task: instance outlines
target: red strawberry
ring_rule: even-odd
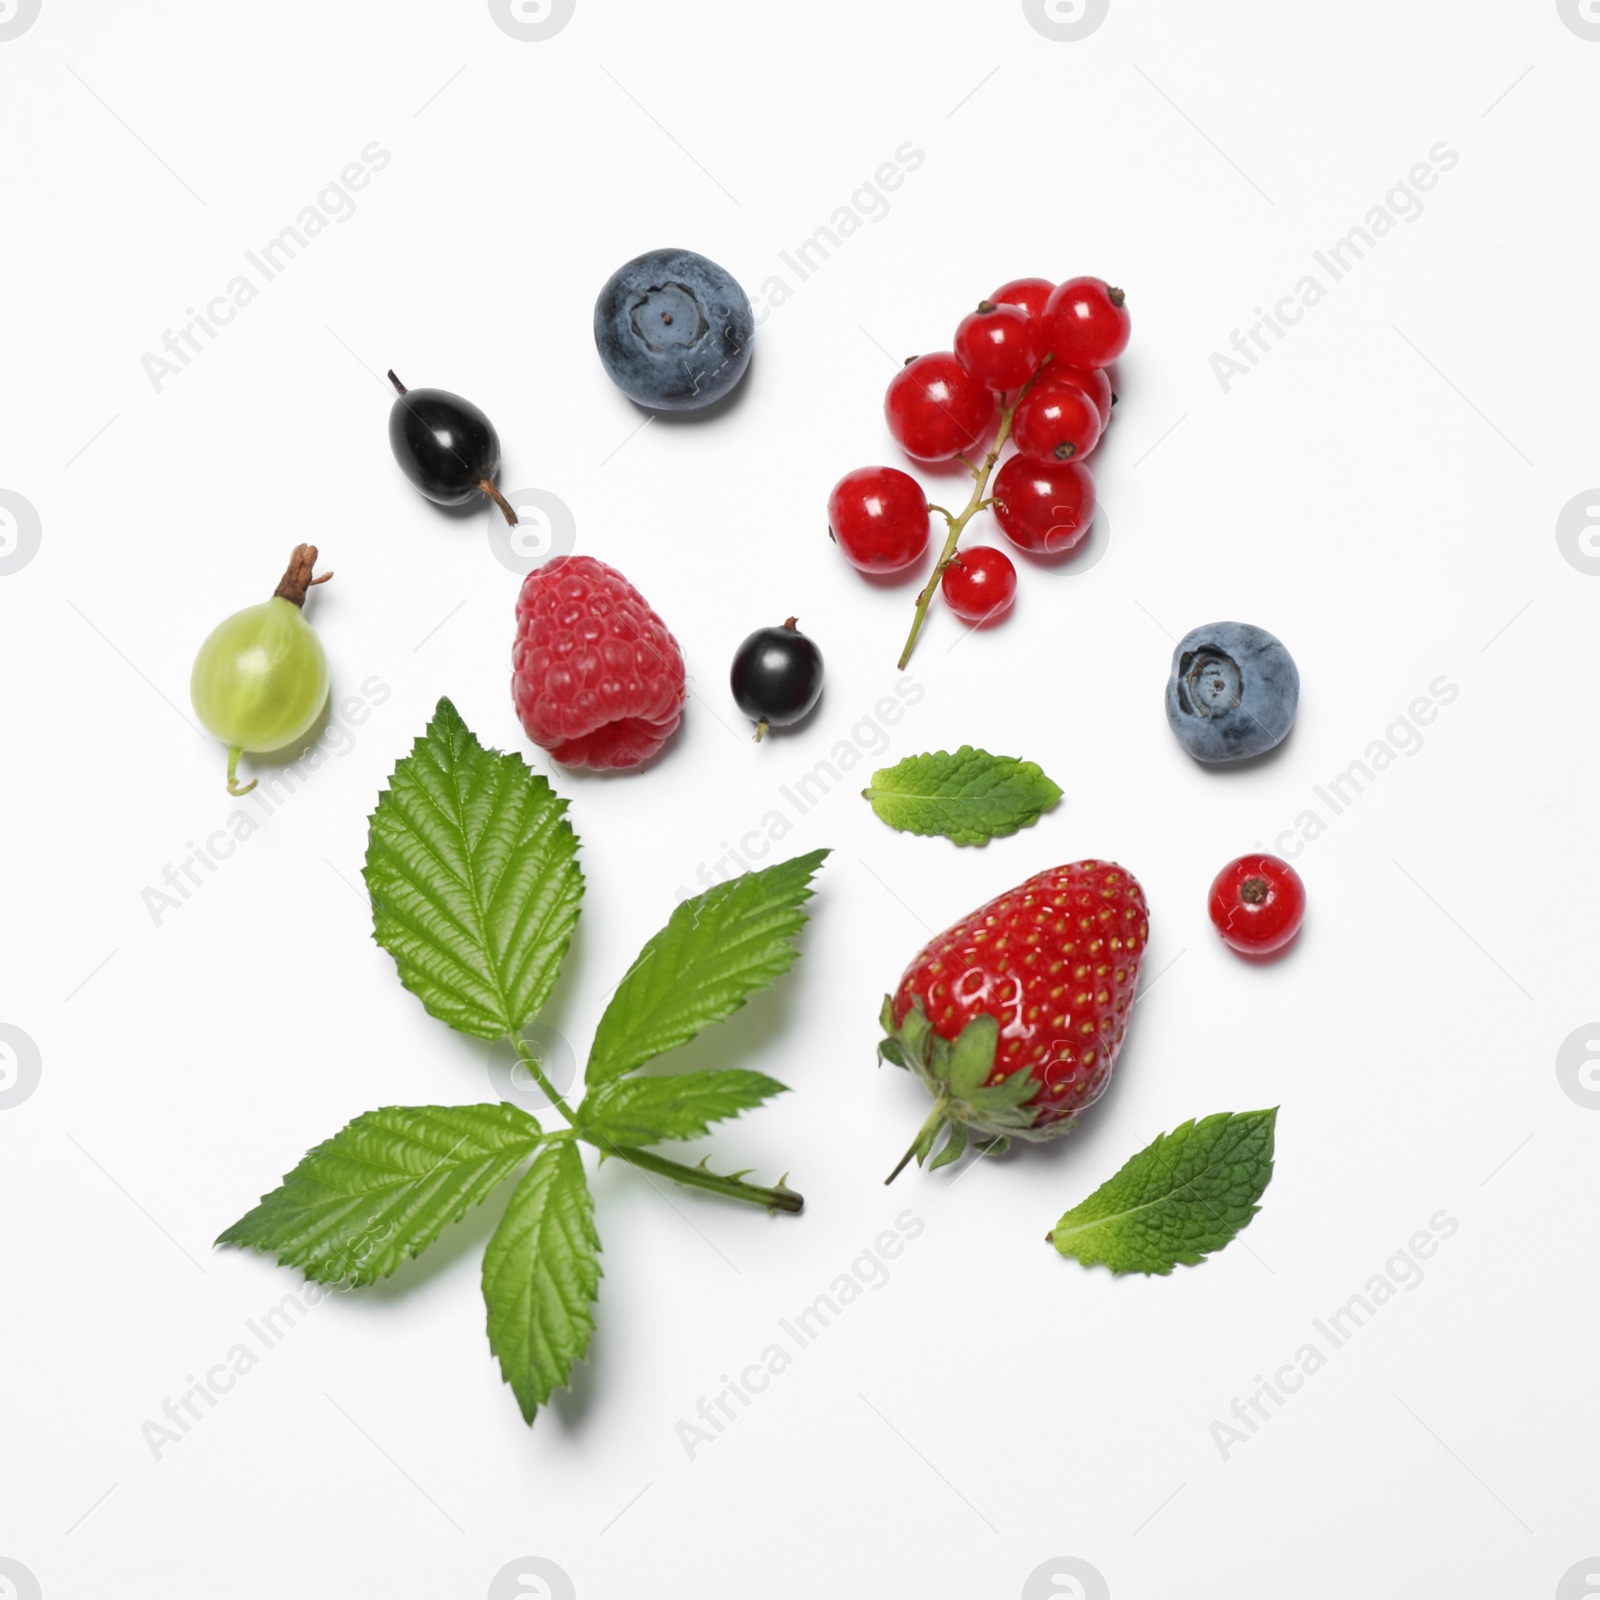
[[[1035,1141],[1057,1137],[1105,1090],[1125,1033],[1148,934],[1148,913],[1142,889],[1129,872],[1110,862],[1087,860],[1046,870],[988,903],[931,941],[909,965],[893,997],[884,1000],[882,1057],[917,1073],[935,1097],[934,1110],[888,1182],[915,1156],[921,1165],[947,1123],[951,1132],[933,1168],[959,1158],[971,1131],[996,1148],[1012,1136]]]
[[[685,698],[685,668],[677,641],[641,595],[620,572],[589,556],[558,556],[526,575],[517,602],[512,686],[516,708],[528,737],[561,764],[603,770],[637,766],[656,753],[677,728]]]

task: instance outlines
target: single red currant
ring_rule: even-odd
[[[898,572],[921,558],[929,541],[929,509],[923,489],[909,474],[892,467],[864,467],[848,473],[834,488],[828,499],[829,530],[845,559],[862,572],[880,574]]]
[[[1045,307],[1054,288],[1052,280],[1035,277],[1026,277],[1010,281],[988,297],[991,302],[1016,305],[1021,308],[1034,318],[1042,322]]]
[[[994,516],[1005,534],[1017,547],[1035,554],[1059,554],[1072,549],[1084,539],[1092,523],[1096,504],[1093,479],[1087,466],[1075,460],[1039,464],[1019,454],[1009,458],[996,475],[992,491]]]
[[[955,354],[965,371],[992,389],[1003,392],[1021,387],[1033,373],[1044,353],[1039,325],[1027,311],[1013,305],[984,301],[958,325],[954,342]]]
[[[952,612],[963,620],[975,624],[995,621],[1007,613],[1014,602],[1017,586],[1016,568],[1004,553],[991,547],[980,546],[958,551],[944,571],[941,582],[943,595]]]
[[[1012,436],[1018,451],[1035,462],[1049,464],[1084,458],[1094,449],[1102,430],[1100,414],[1093,400],[1074,384],[1045,380],[1031,389],[1018,405],[1013,419]]]
[[[994,423],[998,398],[986,385],[969,375],[950,351],[913,358],[891,381],[885,398],[885,415],[890,432],[904,451],[915,460],[929,463],[950,460],[983,440]]]
[[[1104,369],[1066,366],[1053,361],[1046,370],[1043,381],[1066,383],[1077,387],[1092,400],[1100,417],[1102,431],[1109,426],[1112,413],[1113,395],[1110,377]]]
[[[1263,853],[1242,856],[1225,867],[1214,880],[1209,894],[1209,914],[1227,946],[1246,955],[1267,955],[1282,949],[1294,938],[1303,921],[1306,900],[1304,884],[1295,870],[1283,860]]]
[[[1066,280],[1053,291],[1044,314],[1045,342],[1058,360],[1069,366],[1104,367],[1117,359],[1128,343],[1131,327],[1123,290],[1107,285],[1102,279],[1084,276]]]

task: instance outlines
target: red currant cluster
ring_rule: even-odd
[[[1130,321],[1123,293],[1095,277],[1076,277],[1057,285],[1040,278],[1020,278],[1003,286],[958,324],[953,350],[913,358],[890,382],[884,405],[889,430],[909,458],[927,465],[961,459],[976,481],[969,503],[958,515],[929,503],[916,479],[894,467],[862,467],[840,479],[829,497],[829,531],[847,560],[864,573],[900,573],[921,560],[929,541],[928,513],[939,511],[949,531],[934,572],[918,597],[915,619],[899,664],[906,665],[936,588],[956,615],[972,624],[993,622],[1012,608],[1017,586],[1016,568],[1004,552],[988,545],[959,549],[960,536],[975,513],[991,506],[1002,531],[1016,547],[1032,554],[1057,555],[1071,550],[1086,536],[1094,516],[1096,493],[1086,463],[1110,419],[1113,397],[1107,370],[1129,343]],[[989,484],[1008,439],[1016,451]],[[980,464],[970,457],[994,436]]]

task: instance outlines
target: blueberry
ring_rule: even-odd
[[[1274,635],[1251,624],[1223,621],[1194,629],[1177,644],[1166,694],[1166,713],[1177,740],[1192,757],[1207,764],[1237,761],[1262,753],[1278,745],[1290,732],[1297,710],[1300,677],[1290,653]]]
[[[594,323],[597,348],[608,375],[631,399],[648,408],[671,411],[699,409],[721,398],[735,387],[747,368],[753,347],[754,321],[749,299],[735,279],[717,264],[689,250],[662,249],[636,257],[617,270],[604,286],[596,303]]]

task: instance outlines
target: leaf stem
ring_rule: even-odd
[[[1045,370],[1052,358],[1048,354],[1009,404],[1002,404],[1000,425],[994,442],[980,467],[975,466],[963,455],[959,457],[968,468],[975,480],[973,490],[965,507],[956,517],[938,506],[929,507],[945,516],[948,534],[937,563],[927,583],[918,595],[913,623],[897,665],[902,671],[908,664],[931,601],[945,570],[956,555],[960,536],[973,516],[992,502],[984,497],[992,472],[1009,437],[1017,407]]]
[[[765,1187],[745,1183],[736,1177],[717,1174],[702,1166],[689,1166],[642,1149],[592,1142],[609,1154],[686,1186],[698,1188],[774,1210],[798,1214],[803,1208],[803,1196],[788,1187],[781,1178],[777,1187]]]
[[[537,1058],[520,1034],[511,1035],[511,1041],[521,1060],[551,1104],[559,1111],[569,1125],[574,1124],[576,1119],[563,1098],[549,1080]]]

